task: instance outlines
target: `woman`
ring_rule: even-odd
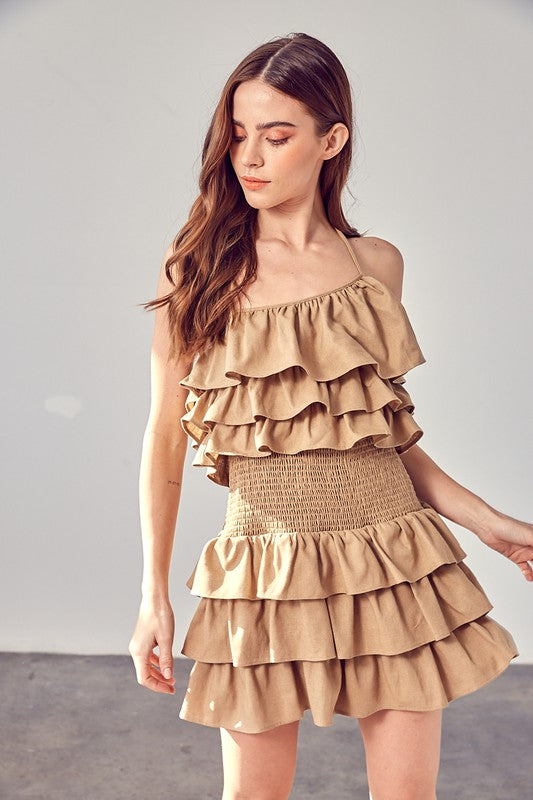
[[[513,636],[486,613],[494,607],[463,560],[466,555],[440,515],[468,528],[489,546],[517,564],[528,581],[533,580],[533,526],[499,512],[442,471],[417,443],[423,432],[413,418],[414,405],[405,387],[404,373],[425,361],[401,301],[404,260],[394,244],[358,233],[344,218],[340,198],[349,173],[353,125],[350,87],[344,69],[330,49],[313,37],[298,33],[263,44],[246,57],[227,80],[204,143],[199,195],[190,217],[165,254],[156,298],[144,307],[157,309],[152,354],[152,404],[143,444],[140,484],[144,563],[142,604],[130,647],[139,683],[155,691],[175,693],[172,667],[173,615],[168,596],[168,576],[188,435],[197,453],[194,461],[214,483],[230,487],[224,529],[206,542],[187,585],[200,599],[181,652],[195,660],[179,717],[221,729],[225,798],[288,798],[295,770],[299,720],[309,708],[316,725],[331,725],[334,713],[357,717],[363,737],[372,800],[434,798],[439,763],[442,707],[498,676],[518,653]]]

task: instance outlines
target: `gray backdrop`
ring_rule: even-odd
[[[137,617],[141,575],[141,546],[137,491],[141,442],[149,408],[149,352],[154,317],[135,304],[154,298],[161,257],[196,197],[202,141],[219,93],[229,72],[250,49],[271,37],[301,30],[323,39],[343,61],[354,88],[358,143],[345,209],[353,224],[399,246],[405,261],[404,302],[427,362],[408,375],[417,420],[425,432],[419,444],[454,478],[511,516],[533,522],[530,481],[533,441],[531,358],[531,132],[530,78],[533,47],[532,4],[510,0],[415,1],[272,2],[259,15],[248,3],[108,2],[4,1],[0,5],[0,69],[3,103],[1,160],[3,289],[3,499],[0,650],[89,654],[125,653]],[[184,584],[202,547],[222,526],[227,492],[191,465],[194,451],[189,447],[171,571],[171,595],[176,616],[175,656],[197,603]],[[513,564],[481,543],[471,532],[449,522],[494,605],[493,616],[512,631],[521,652],[517,662],[531,663],[533,656],[530,615],[533,588]]]

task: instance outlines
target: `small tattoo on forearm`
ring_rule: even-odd
[[[177,481],[172,480],[168,480],[168,483],[171,484],[175,485],[179,485],[179,482]]]

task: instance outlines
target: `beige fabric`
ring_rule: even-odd
[[[431,709],[440,707],[496,677],[519,652],[510,634],[488,615],[493,606],[473,572],[464,562],[466,553],[435,509],[419,500],[406,470],[395,448],[376,448],[369,436],[347,450],[313,449],[294,454],[272,454],[268,459],[229,456],[229,493],[223,528],[204,545],[186,586],[200,598],[180,652],[195,661],[180,712],[181,719],[255,733],[298,718],[309,708],[316,725],[331,725],[334,712],[363,717],[381,708]]]
[[[403,305],[386,286],[373,276],[358,275],[354,280],[340,288],[298,302],[243,310],[228,326],[224,342],[215,344],[196,356],[190,372],[179,384],[189,389],[181,425],[191,437],[196,451],[193,466],[205,467],[207,476],[218,485],[228,485],[227,455],[268,456],[273,452],[295,453],[307,448],[321,447],[345,449],[370,434],[376,447],[394,447],[401,453],[419,440],[423,433],[413,417],[414,405],[404,385],[406,372],[426,362]]]
[[[334,658],[326,661],[293,660],[236,669],[231,663],[209,664],[198,661],[193,666],[179,718],[208,726],[223,727],[249,733],[260,732],[301,718],[306,709],[311,709],[313,723],[319,726],[332,725],[334,713],[357,717],[367,716],[382,708],[425,711],[447,706],[450,701],[481,688],[504,670],[515,653],[516,647],[510,634],[494,620],[487,616],[454,630],[448,637],[396,655],[365,655],[346,660]]]
[[[426,710],[439,708],[497,677],[519,653],[511,634],[487,614],[494,607],[465,561],[466,553],[441,517],[428,503],[419,500],[399,454],[423,434],[411,415],[414,406],[403,385],[405,371],[424,361],[404,310],[383,285],[361,275],[350,286],[296,303],[246,311],[243,326],[229,329],[226,348],[218,346],[197,360],[183,384],[191,386],[189,406],[182,422],[198,451],[194,464],[206,467],[209,478],[229,488],[225,519],[220,532],[205,542],[186,585],[199,599],[180,652],[194,661],[179,716],[185,720],[254,733],[300,718],[308,708],[316,725],[331,725],[335,713],[362,717],[382,708]]]

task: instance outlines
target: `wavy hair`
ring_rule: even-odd
[[[257,211],[248,204],[234,171],[229,154],[233,134],[232,111],[234,91],[243,81],[258,78],[275,89],[301,102],[314,119],[316,135],[322,136],[337,122],[345,123],[350,135],[348,142],[334,158],[324,161],[319,178],[319,188],[328,220],[349,238],[363,235],[346,221],[341,204],[341,194],[347,180],[352,160],[353,127],[351,89],[345,70],[334,52],[319,40],[304,33],[292,33],[260,45],[247,55],[228,77],[215,110],[204,141],[198,195],[191,208],[188,220],[172,240],[172,255],[165,261],[165,274],[174,287],[169,294],[142,304],[146,311],[167,305],[171,350],[169,358],[184,354],[189,357],[216,341],[224,341],[226,326],[240,308],[240,292],[255,276],[257,269],[255,241],[257,232]],[[243,280],[237,284],[238,275],[244,271]]]

